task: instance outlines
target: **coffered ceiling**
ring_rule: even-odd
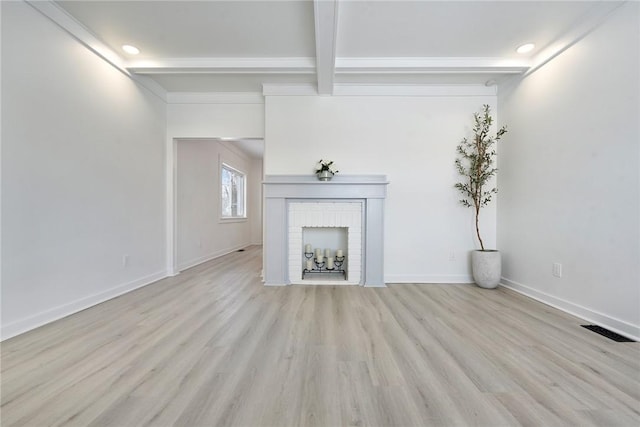
[[[360,0],[166,1],[143,1],[33,1],[29,3],[59,24],[82,42],[125,72],[137,76],[146,76],[146,80],[167,92],[263,92],[263,85],[285,85],[311,88],[321,94],[333,94],[340,85],[494,84],[514,75],[529,72],[590,32],[623,2],[607,1],[375,1]],[[518,46],[528,42],[536,43],[536,48],[525,56],[514,52]],[[141,50],[137,56],[126,54],[120,47],[125,44],[133,45]]]

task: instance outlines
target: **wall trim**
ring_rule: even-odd
[[[385,282],[388,284],[468,284],[475,283],[471,275],[457,274],[459,275],[392,275],[394,274],[385,276]]]
[[[126,64],[122,57],[115,52],[81,23],[60,6],[51,0],[38,1],[30,0],[26,0],[26,3],[37,10],[72,36],[78,41],[126,75],[130,76],[132,74],[126,69]]]
[[[538,301],[572,315],[580,318],[588,322],[596,324],[640,342],[640,326],[632,324],[605,314],[546,293],[509,279],[502,277],[500,286],[507,288]]]
[[[137,289],[151,284],[168,276],[165,271],[161,271],[124,284],[119,285],[102,292],[84,297],[68,303],[58,306],[10,323],[2,325],[1,332],[1,340],[3,341],[7,339],[40,327],[104,302]]]
[[[54,1],[50,0],[26,0],[26,3],[32,7],[58,26],[91,51],[150,92],[166,102],[166,91],[157,83],[151,79],[143,76],[137,76],[133,74],[128,70],[126,62],[120,55],[100,40],[100,38],[93,33]]]
[[[489,86],[478,84],[465,84],[449,85],[427,84],[335,84],[333,90],[333,96],[405,96],[426,97],[435,96],[440,97],[445,96],[449,97],[454,96],[495,96],[497,93],[497,86]],[[263,84],[263,96],[318,96],[317,88],[313,85],[309,84]]]
[[[203,73],[214,74],[231,74],[235,73],[252,74],[267,74],[276,73],[299,74],[315,74],[316,61],[314,57],[194,57],[188,58],[182,57],[180,58],[158,58],[151,61],[142,59],[131,59],[125,64],[129,72],[143,74],[199,74]]]
[[[159,84],[156,81],[149,77],[141,75],[131,74],[130,76],[132,80],[162,100],[166,105],[167,101],[167,91]]]
[[[247,92],[167,92],[167,103],[170,104],[264,104],[264,96],[258,92],[253,93]]]
[[[531,61],[531,66],[524,74],[525,77],[533,73],[574,45],[599,27],[608,20],[612,13],[622,6],[632,2],[623,1],[621,2],[595,2],[588,12],[583,15],[580,20],[576,21],[573,26],[568,29],[545,48],[540,51]]]
[[[337,57],[335,66],[337,75],[352,74],[419,74],[442,73],[467,73],[471,72],[482,73],[511,74],[520,74],[526,71],[530,65],[529,61],[525,59],[507,59],[499,57]]]
[[[263,96],[313,96],[318,95],[317,86],[309,83],[290,84],[263,83]]]
[[[251,246],[251,244],[243,244],[236,247],[229,248],[199,257],[179,264],[178,266],[178,270],[180,273],[188,269],[209,261]]]
[[[373,284],[366,284],[362,287],[369,288],[387,288],[386,283],[377,283]]]
[[[334,96],[378,96],[437,97],[444,96],[448,97],[455,96],[495,96],[497,93],[497,86],[488,86],[476,84],[442,85],[432,84],[433,85],[424,84],[420,85],[416,84],[336,84],[334,90]]]

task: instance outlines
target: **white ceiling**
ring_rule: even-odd
[[[61,6],[111,47],[118,50],[122,44],[133,44],[141,49],[138,59],[228,57],[232,58],[253,57],[315,57],[313,2],[304,1],[121,1],[62,1],[56,2]]]
[[[441,84],[484,84],[491,79],[499,82],[515,74],[521,74],[543,63],[593,29],[622,1],[376,1],[354,0],[170,1],[86,1],[30,2],[89,46],[126,72],[147,76],[169,92],[262,92],[264,84],[288,84],[314,86],[320,94],[332,94],[336,84],[403,85]],[[525,56],[515,53],[515,47],[526,42],[536,42],[536,50]],[[133,44],[142,51],[138,56],[130,56],[121,51],[122,44]]]
[[[539,47],[543,47],[557,37],[590,9],[594,2],[518,1],[373,1],[341,2],[339,14],[337,57],[478,57],[522,59],[515,51],[517,46],[533,40]]]

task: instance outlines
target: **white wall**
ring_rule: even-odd
[[[23,2],[2,2],[2,334],[5,338],[76,311],[164,276],[164,172],[165,104],[85,48],[61,29]],[[123,255],[128,255],[127,265],[123,265]]]
[[[256,162],[242,153],[230,143],[207,140],[178,140],[177,145],[177,257],[179,270],[183,270],[192,266],[250,245],[252,241],[252,224],[256,220],[253,216],[261,210],[255,207],[256,176],[262,177],[262,168],[254,169]],[[222,162],[246,174],[247,193],[247,220],[220,220],[220,170]]]
[[[511,128],[500,151],[498,243],[504,254],[504,276],[508,285],[535,297],[627,334],[639,336],[640,316],[640,200],[639,171],[640,39],[639,4],[631,2],[620,9],[599,28],[510,90],[500,90],[499,103],[501,121]],[[551,276],[554,261],[563,265],[562,278]]]
[[[315,164],[320,158],[334,160],[341,174],[386,174],[390,182],[386,203],[385,281],[390,282],[470,282],[469,251],[475,248],[472,210],[458,204],[459,196],[453,186],[458,179],[454,164],[456,146],[471,130],[473,113],[481,108],[483,104],[496,105],[496,95],[466,96],[456,92],[456,96],[425,96],[405,97],[383,96],[267,96],[265,103],[265,131],[266,137],[265,174],[313,174]],[[483,237],[488,248],[496,245],[495,225],[496,203],[484,210],[481,217]]]
[[[252,158],[251,163],[250,170],[254,172],[249,176],[249,185],[247,197],[248,201],[248,214],[251,226],[250,239],[251,244],[256,245],[261,245],[263,237],[262,224],[263,211],[262,202],[262,198],[263,164],[263,160]]]
[[[170,99],[167,108],[167,134],[170,139],[179,138],[248,137],[264,137],[264,106],[262,102],[240,101],[233,103],[228,102],[222,103],[191,103],[179,101],[174,101]]]

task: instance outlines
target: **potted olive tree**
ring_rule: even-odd
[[[473,278],[477,285],[484,288],[494,288],[498,286],[501,276],[501,255],[496,249],[486,249],[480,233],[479,224],[480,209],[490,203],[497,190],[496,186],[490,186],[490,180],[496,175],[495,160],[496,155],[495,144],[507,131],[505,126],[501,127],[494,136],[490,135],[493,119],[490,113],[490,105],[484,105],[481,113],[474,113],[474,119],[473,136],[471,140],[464,138],[457,147],[457,157],[455,161],[456,168],[463,179],[454,185],[462,195],[461,204],[474,209],[476,234],[481,248],[471,253]]]

